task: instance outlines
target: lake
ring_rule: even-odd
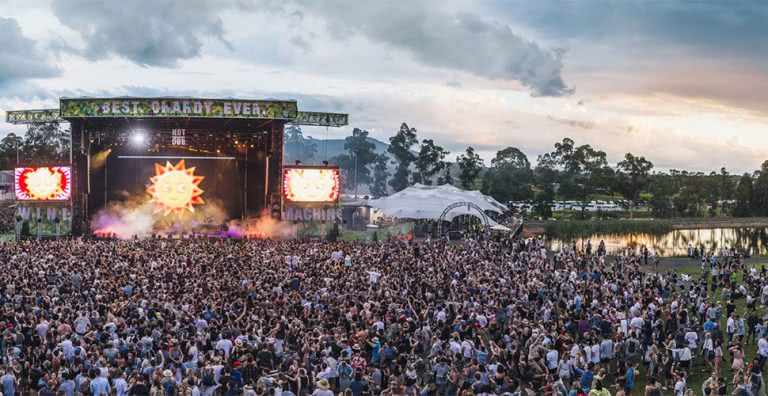
[[[551,249],[559,250],[563,244],[575,241],[580,249],[587,240],[592,240],[593,251],[597,249],[600,240],[604,240],[608,254],[617,254],[626,246],[640,246],[644,245],[654,250],[660,257],[687,256],[687,245],[699,246],[703,244],[708,252],[717,251],[722,248],[729,248],[733,247],[752,256],[767,254],[768,234],[768,228],[754,227],[743,227],[741,228],[724,228],[675,230],[663,235],[653,235],[640,233],[630,234],[596,234],[586,238],[558,239],[548,239],[548,243]]]

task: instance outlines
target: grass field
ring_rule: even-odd
[[[696,281],[702,272],[698,261],[690,260],[686,258],[668,258],[661,261],[659,271],[677,270],[677,273],[690,274]],[[704,371],[706,364],[698,349],[695,356],[693,368],[690,372],[687,381],[688,388],[693,389],[695,395],[701,395],[702,384],[711,374],[710,370]],[[730,385],[733,376],[730,369],[731,363],[730,355],[727,350],[727,339],[723,346],[724,357],[722,365],[721,374]],[[747,366],[757,354],[756,343],[744,342],[743,346],[745,354],[744,362]],[[632,395],[643,395],[647,378],[644,366],[640,366],[641,374]],[[747,267],[755,266],[759,268],[763,264],[768,265],[768,259],[763,258],[747,259]],[[737,315],[744,317],[746,313],[745,302],[744,298],[735,301]],[[709,294],[710,301],[716,301],[720,299],[720,292],[722,288]],[[720,327],[724,331],[727,319],[723,313],[721,320]],[[757,308],[760,318],[764,312],[765,308],[758,304]],[[740,271],[737,276],[737,283],[743,282],[743,275]],[[669,389],[663,392],[664,395],[673,395],[673,390]],[[729,396],[734,387],[729,385],[728,390]],[[612,385],[612,378],[607,382]],[[704,339],[699,341],[700,346]]]

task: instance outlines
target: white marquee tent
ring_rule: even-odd
[[[478,191],[471,191],[463,190],[452,185],[428,186],[420,184],[415,185],[389,196],[369,201],[370,206],[381,211],[384,215],[398,218],[419,219],[428,219],[437,220],[445,209],[452,204],[459,202],[471,202],[485,211],[490,211],[498,213],[502,213],[509,208],[489,196],[484,195]],[[465,206],[454,209],[446,215],[445,220],[449,221],[460,215],[472,215],[476,217],[481,217],[476,210]],[[489,218],[490,225],[494,226],[498,224]]]

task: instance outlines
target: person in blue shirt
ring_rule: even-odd
[[[487,363],[488,358],[488,354],[484,346],[480,345],[476,350],[475,348],[475,354],[477,358],[478,363],[482,365],[486,365]]]
[[[110,396],[110,386],[109,381],[104,376],[99,376],[91,380],[89,388],[93,396]]]
[[[363,377],[362,373],[356,371],[355,376],[353,381],[351,381],[349,389],[352,391],[353,396],[361,396],[367,391],[368,387],[368,383]]]
[[[10,370],[0,377],[0,384],[3,390],[3,396],[14,396],[16,391],[17,379]]]
[[[75,396],[75,383],[71,374],[66,374],[63,380],[59,386],[59,391],[64,393],[65,396]]]
[[[588,363],[586,370],[582,369],[578,367],[574,367],[574,370],[580,375],[580,379],[579,383],[584,393],[588,393],[591,388],[593,379],[594,379],[594,375],[593,371],[594,367],[593,363]]]
[[[378,337],[374,337],[371,341],[367,342],[371,348],[371,362],[374,363],[379,363],[379,353],[381,346],[380,341]]]
[[[637,374],[639,374],[637,370],[637,363],[635,362],[629,364],[628,369],[626,374],[625,389],[625,394],[630,396],[635,384],[635,379]]]
[[[715,328],[715,322],[708,318],[703,325],[703,327],[706,332],[710,332],[714,330]]]
[[[119,370],[116,374],[117,378],[113,381],[113,385],[117,396],[128,396],[129,386],[126,380],[126,374]]]

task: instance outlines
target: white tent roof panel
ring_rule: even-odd
[[[369,205],[382,211],[385,215],[399,218],[422,219],[438,219],[442,213],[448,206],[457,202],[471,202],[485,211],[501,213],[508,208],[491,197],[484,195],[478,191],[466,191],[451,185],[427,186],[420,184],[415,185],[389,196],[369,201]],[[479,215],[475,210],[465,206],[453,209],[446,217],[446,221],[460,215]],[[489,219],[492,225],[496,223]]]

